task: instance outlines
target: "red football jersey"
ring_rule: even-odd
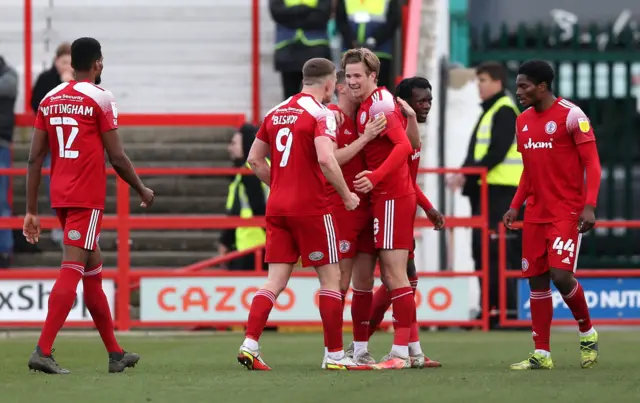
[[[586,194],[585,181],[585,169],[580,159],[577,145],[596,140],[589,119],[579,107],[559,97],[550,109],[538,114],[534,108],[529,108],[517,117],[516,127],[518,150],[522,155],[525,173],[530,186],[525,211],[525,222],[547,223],[565,219],[578,219],[584,207]]]
[[[358,137],[357,129],[353,120],[349,117],[345,115],[337,105],[331,104],[327,107],[331,110],[337,111],[342,114],[344,123],[337,129],[336,142],[338,148],[343,148],[354,142]],[[343,165],[341,167],[344,178],[350,190],[355,193],[354,183],[357,174],[367,169],[364,153],[361,151],[349,161]],[[343,204],[342,199],[333,186],[327,183],[328,195],[332,206],[339,206]],[[358,194],[361,200],[358,209],[368,209],[368,196],[362,194]]]
[[[269,144],[271,151],[271,177],[270,192],[266,212],[266,216],[305,216],[326,214],[330,212],[330,204],[327,195],[327,182],[319,165],[314,141],[316,137],[325,136],[335,141],[337,125],[332,112],[308,94],[298,94],[278,105],[267,114],[257,134],[257,138]]]
[[[385,129],[380,135],[365,146],[364,150],[367,167],[371,171],[375,171],[386,159],[395,145],[387,136],[390,130],[398,128],[404,129],[401,110],[396,104],[392,95],[385,87],[380,87],[373,92],[360,106],[357,116],[357,124],[358,132],[362,135],[370,116],[376,117],[383,113],[387,119],[387,125]],[[395,172],[385,178],[375,186],[371,193],[372,202],[376,202],[398,198],[415,192],[411,181],[408,164],[404,164]]]
[[[106,194],[106,167],[105,155],[101,134],[117,128],[117,110],[113,94],[89,82],[71,82],[61,84],[48,93],[40,103],[35,122],[36,128],[47,132],[51,155],[51,171],[50,194],[52,208],[76,207],[98,209],[104,209]]]
[[[417,179],[418,171],[420,163],[421,151],[420,147],[416,149],[415,148],[413,153],[409,156],[408,162],[410,174],[411,179],[413,184],[417,184]]]

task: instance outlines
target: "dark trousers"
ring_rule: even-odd
[[[233,271],[251,271],[255,270],[255,254],[250,254],[246,255],[237,258],[229,262],[228,266],[228,270]],[[267,270],[268,265],[263,262],[263,270]]]
[[[286,99],[299,93],[301,89],[303,76],[301,71],[297,72],[281,72],[281,76],[283,91],[283,99]]]
[[[498,227],[504,214],[509,208],[517,187],[488,185],[489,226],[490,231],[494,233],[489,240],[489,301],[491,309],[497,309],[499,301],[499,245],[497,235]],[[520,270],[522,249],[521,242],[521,232],[512,231],[507,233],[507,270]],[[475,271],[482,270],[482,231],[474,228],[472,238],[472,247],[475,264]],[[510,312],[517,310],[516,279],[510,279],[507,283],[507,307]],[[473,215],[481,215],[481,203],[480,192],[479,188],[468,194]],[[493,317],[491,322],[493,328],[497,323],[497,317]]]
[[[392,77],[393,61],[390,59],[380,58],[380,68],[378,80],[378,86],[385,87],[393,93],[394,87],[394,77]]]

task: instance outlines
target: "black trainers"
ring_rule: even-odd
[[[109,365],[108,367],[109,373],[118,373],[123,372],[127,367],[135,367],[141,357],[137,354],[124,351],[121,353],[109,353]]]
[[[44,355],[39,347],[36,347],[30,357],[28,362],[28,366],[30,371],[41,372],[48,374],[68,374],[72,373],[69,370],[61,368],[52,355],[46,356]]]

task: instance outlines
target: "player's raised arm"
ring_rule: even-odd
[[[420,148],[421,144],[419,129],[416,113],[410,105],[406,101],[399,97],[396,98],[396,99],[400,107],[407,118],[407,124],[406,133],[409,140],[413,149],[417,149]]]
[[[380,181],[381,181],[397,169],[403,164],[407,164],[407,157],[412,153],[413,149],[404,131],[399,123],[395,123],[395,126],[388,127],[386,135],[394,145],[393,149],[385,161],[373,172],[367,176],[374,188]],[[393,114],[386,119],[389,121],[388,126],[392,121],[398,118]]]
[[[271,180],[271,176],[270,167],[267,161],[270,149],[269,144],[269,139],[265,127],[264,122],[260,127],[254,141],[248,154],[247,161],[258,178],[268,186],[270,186]]]
[[[341,166],[347,163],[363,150],[364,146],[379,135],[384,129],[386,125],[386,118],[382,116],[370,121],[366,125],[364,134],[355,141],[345,147],[335,150],[335,156],[340,166]]]
[[[319,136],[321,137],[316,137],[314,141],[319,164],[324,175],[327,180],[336,190],[344,202],[347,209],[352,210],[358,206],[359,202],[359,198],[350,191],[344,179],[342,172],[334,154],[334,143],[329,137]]]

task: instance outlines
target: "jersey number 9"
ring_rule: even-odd
[[[279,166],[283,167],[287,166],[291,150],[293,138],[293,132],[288,128],[282,128],[277,132],[276,139],[276,147],[277,151],[282,152],[282,157]]]

